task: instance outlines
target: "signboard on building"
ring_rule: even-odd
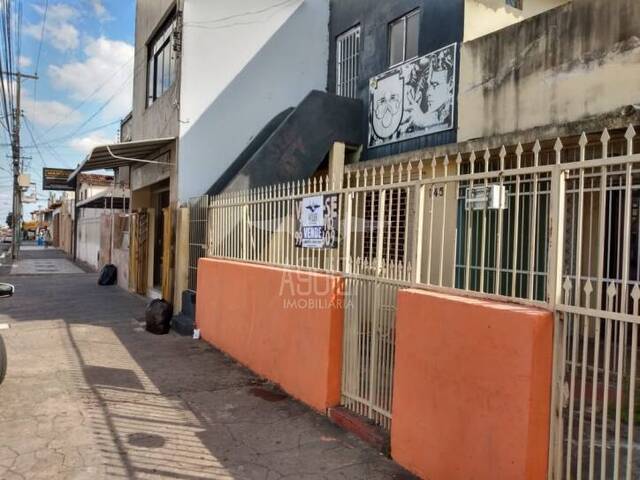
[[[320,195],[302,198],[297,203],[297,226],[295,234],[295,246],[301,248],[312,248],[316,249],[333,248],[338,248],[338,217],[339,201],[337,193],[336,194]]]
[[[369,120],[369,147],[375,147],[452,129],[455,127],[454,122],[457,44],[453,44],[434,52],[399,65],[384,73],[370,79]]]
[[[42,190],[69,191],[74,191],[75,189],[73,185],[67,184],[67,180],[74,170],[70,169],[48,168],[43,168],[43,173]]]

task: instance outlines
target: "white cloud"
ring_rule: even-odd
[[[74,111],[73,108],[59,101],[41,100],[34,101],[31,97],[25,95],[22,101],[24,106],[23,109],[27,117],[34,123],[43,127],[51,127],[55,125],[72,125],[78,122],[82,119],[82,115],[78,111]]]
[[[59,3],[48,6],[45,30],[45,40],[55,48],[61,51],[72,50],[78,48],[80,35],[78,29],[73,25],[73,21],[78,18],[79,12],[74,8],[66,4]],[[40,22],[33,24],[26,25],[23,30],[25,34],[34,38],[40,39],[42,32],[42,21],[44,20],[44,10],[42,6],[37,5],[32,6],[43,18]]]
[[[102,2],[102,0],[90,0],[91,6],[95,15],[100,21],[104,21],[111,20],[112,18],[109,13],[107,9]]]
[[[86,155],[91,152],[93,148],[100,145],[109,144],[114,142],[114,138],[106,135],[102,133],[96,132],[83,137],[73,139],[69,142],[69,146],[70,146],[81,154]]]
[[[82,61],[71,62],[60,66],[50,65],[48,72],[53,86],[61,90],[67,91],[72,98],[82,102],[88,100],[103,103],[109,101],[104,111],[104,117],[109,120],[122,117],[130,111],[132,106],[133,74],[133,65],[134,47],[126,42],[116,41],[103,37],[90,40],[84,50],[86,58]]]
[[[19,59],[19,66],[22,68],[27,68],[31,66],[32,65],[32,61],[31,58],[24,56],[20,56]]]

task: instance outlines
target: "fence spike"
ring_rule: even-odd
[[[488,147],[485,147],[484,156],[483,155],[484,162],[485,172],[488,172],[489,170],[489,165],[491,157],[491,153]]]
[[[521,168],[522,158],[523,152],[524,154],[524,149],[521,143],[519,142],[516,148],[516,168]]]
[[[608,131],[609,130],[605,128],[600,138],[602,146],[602,158],[604,159],[608,158],[608,147],[609,141],[611,137]]]
[[[592,283],[590,279],[587,279],[587,280],[584,286],[584,291],[587,299],[589,299],[590,296],[593,291],[593,287]]]
[[[554,149],[556,153],[556,163],[558,166],[561,162],[561,155],[563,147],[563,144],[560,138],[558,137],[554,145]]]
[[[461,173],[462,155],[459,151],[456,157],[456,174],[458,175],[462,174]]]
[[[446,153],[443,161],[444,171],[444,175],[445,177],[448,176],[448,167],[450,163],[449,158],[449,157]]]
[[[563,289],[564,289],[566,293],[571,292],[572,288],[572,283],[569,277],[567,277],[563,285]]]
[[[631,297],[634,301],[637,304],[640,300],[640,288],[639,284],[635,283],[634,287],[631,292]]]
[[[423,164],[422,159],[420,159],[417,166],[418,172],[417,170],[419,180],[422,180],[423,176]],[[410,181],[412,167],[412,163],[410,162],[409,161],[408,170],[408,175]]]
[[[609,299],[611,299],[617,296],[617,289],[614,283],[612,282],[610,282],[606,292]]]
[[[402,182],[403,172],[403,165],[401,162],[398,166],[398,181],[401,182]]]
[[[384,181],[384,166],[381,166],[379,172],[379,185],[383,185]]]
[[[580,153],[580,161],[583,162],[586,160],[586,147],[588,144],[588,140],[587,136],[585,132],[583,132],[579,139]]]
[[[471,174],[475,173],[475,167],[476,155],[475,151],[473,151],[470,156],[469,161],[470,162]]]
[[[507,153],[506,148],[503,144],[502,146],[499,153],[500,163],[500,169],[502,172],[505,168],[505,160]]]
[[[432,178],[435,178],[436,176],[436,171],[437,161],[435,155],[432,159],[431,164]]]
[[[630,124],[625,133],[625,137],[627,140],[627,155],[631,155],[634,153],[633,142],[634,139],[636,135],[636,131],[633,125],[631,124]]]

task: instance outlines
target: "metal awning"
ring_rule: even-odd
[[[125,210],[129,208],[130,194],[127,189],[118,188],[114,189],[110,189],[102,191],[91,197],[76,203],[76,208],[110,209]]]
[[[166,162],[159,162],[145,159],[158,151],[170,145],[175,141],[175,137],[156,139],[101,145],[94,148],[90,154],[85,159],[74,171],[68,178],[67,183],[73,182],[78,174],[84,171],[89,171],[107,169],[111,169],[128,166],[137,163],[145,163],[166,164]]]

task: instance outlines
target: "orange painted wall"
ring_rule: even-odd
[[[478,300],[416,290],[399,291],[396,338],[396,350],[391,448],[393,458],[411,471],[428,480],[538,480],[546,478],[548,447],[552,358],[553,317],[550,312],[498,302]]]
[[[339,277],[212,259],[200,259],[198,267],[198,287],[196,307],[196,322],[203,338],[258,374],[278,384],[288,393],[321,412],[340,403],[343,308],[343,280]]]

